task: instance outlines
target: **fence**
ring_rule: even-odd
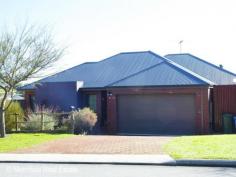
[[[216,131],[218,132],[222,132],[223,130],[223,126],[222,117],[223,113],[225,113],[236,114],[236,85],[221,85],[219,86],[214,86],[213,91],[214,110],[214,126]]]
[[[10,127],[14,127],[9,131],[12,132],[69,132],[73,133],[74,131],[74,116],[72,112],[56,113],[50,113],[42,112],[34,113],[36,112],[28,114],[26,117],[21,117],[17,114],[8,114],[10,115],[11,123],[14,124]]]

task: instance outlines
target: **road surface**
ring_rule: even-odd
[[[158,166],[136,165],[102,165],[80,164],[46,164],[14,163],[0,163],[0,176],[3,177],[132,177],[193,177],[204,177],[202,176],[211,177],[236,177],[236,168],[209,167],[186,167],[164,166]]]

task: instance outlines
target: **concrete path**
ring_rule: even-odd
[[[63,139],[56,140],[52,141],[39,145],[26,149],[18,150],[13,153],[46,153],[69,154],[164,154],[162,147],[169,141],[175,137],[167,136],[104,136],[94,136],[75,136]]]
[[[0,154],[0,163],[33,163],[56,163],[77,164],[129,164],[140,164],[167,165],[173,165],[175,164],[175,160],[174,160],[168,155],[115,155],[105,154],[101,155],[77,154],[23,154]]]
[[[110,154],[0,154],[0,164],[3,163],[37,163],[60,164],[107,164],[112,165],[110,164],[123,165],[145,165],[178,166],[199,166],[222,167],[236,167],[236,161],[230,160],[175,160],[168,155],[132,155]]]

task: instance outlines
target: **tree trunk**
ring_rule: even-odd
[[[1,107],[0,110],[0,132],[1,136],[0,137],[3,138],[6,136],[5,125],[5,112]]]

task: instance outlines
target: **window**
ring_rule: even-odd
[[[96,95],[88,95],[88,105],[92,110],[96,112],[97,108],[97,103],[96,105],[97,99]]]

